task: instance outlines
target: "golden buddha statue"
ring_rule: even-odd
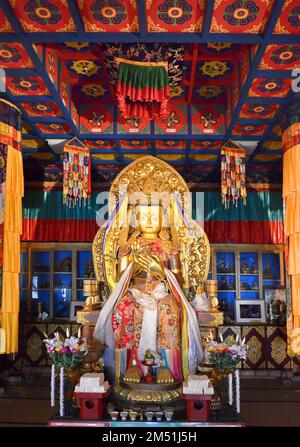
[[[158,365],[157,372],[157,383],[169,383],[173,381],[180,381],[195,372],[202,357],[202,348],[200,332],[196,314],[190,303],[189,298],[206,279],[209,266],[209,243],[203,230],[187,216],[191,206],[189,190],[183,179],[172,167],[157,158],[146,156],[129,165],[116,178],[111,188],[110,207],[110,217],[107,225],[99,230],[93,243],[93,254],[97,280],[108,283],[111,294],[101,310],[94,332],[94,337],[103,343],[109,359],[108,363],[114,364],[114,371],[117,382],[121,376],[125,381],[136,383],[140,381],[145,373],[142,364],[145,352],[149,350],[155,353],[155,361]]]

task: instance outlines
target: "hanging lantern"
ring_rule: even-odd
[[[167,118],[168,114],[168,104],[170,95],[168,73],[168,62],[145,62],[135,61],[119,58],[115,58],[115,62],[119,65],[117,88],[117,99],[119,108],[123,117],[127,120],[133,116],[142,119],[152,119],[155,117]]]
[[[229,140],[222,148],[221,153],[221,188],[222,202],[225,206],[225,208],[229,208],[231,203],[237,205],[239,199],[242,199],[243,204],[246,204],[246,199],[247,195],[245,173],[246,150],[236,143]]]
[[[87,146],[86,146],[78,139],[75,137],[64,145],[63,165],[63,203],[69,206],[82,205],[86,205],[91,193],[91,163],[90,152]]]

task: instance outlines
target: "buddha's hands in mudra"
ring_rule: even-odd
[[[133,247],[133,259],[134,261],[140,269],[148,273],[151,273],[163,279],[165,275],[163,263],[158,254],[153,253],[149,253],[145,248],[139,248],[137,241]]]

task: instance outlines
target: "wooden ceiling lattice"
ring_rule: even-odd
[[[25,161],[38,163],[38,171],[53,177],[61,172],[61,158],[51,147],[51,140],[64,139],[76,136],[84,141],[91,149],[94,170],[101,179],[108,180],[123,165],[144,154],[153,154],[171,163],[192,182],[216,181],[219,171],[221,143],[231,138],[252,147],[247,167],[249,181],[263,183],[280,181],[282,158],[279,123],[280,117],[286,106],[292,102],[297,94],[291,90],[293,70],[300,67],[300,6],[298,0],[69,0],[2,0],[0,4],[0,68],[5,69],[6,89],[3,95],[18,105],[24,115],[23,144]],[[129,53],[135,48],[152,54],[157,43],[173,52],[178,59],[178,73],[173,74],[169,118],[164,121],[142,121],[135,117],[124,121],[117,110],[114,87],[111,83],[113,67],[107,55],[111,51]]]

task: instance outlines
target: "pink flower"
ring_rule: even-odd
[[[77,349],[73,349],[71,350],[72,354],[77,354],[78,352],[78,350]]]
[[[68,352],[68,348],[67,347],[63,347],[65,348],[62,348],[60,352],[63,354],[64,354]]]

